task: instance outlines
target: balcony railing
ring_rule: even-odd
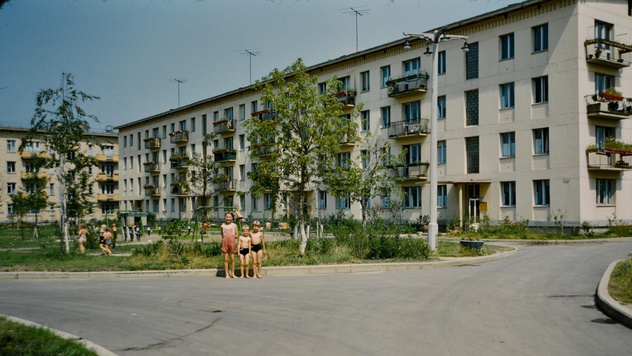
[[[236,129],[235,126],[235,120],[230,118],[224,118],[224,119],[214,122],[214,132],[218,134],[221,134],[234,133]]]
[[[262,158],[269,157],[272,153],[276,152],[277,148],[273,143],[269,144],[262,144],[264,145],[259,144],[251,145],[250,148],[251,152],[253,152],[255,156]]]
[[[625,153],[616,153],[616,150],[603,149],[595,151],[586,151],[587,159],[587,165],[589,170],[610,170],[619,171],[632,169],[632,152]]]
[[[144,186],[145,192],[145,196],[160,196],[160,189],[157,185],[151,184]]]
[[[96,157],[97,161],[102,162],[114,163],[118,163],[119,159],[119,157],[118,155],[110,154],[97,154]]]
[[[188,167],[190,163],[190,159],[187,157],[173,157],[170,159],[171,163],[171,168],[182,169],[184,169]]]
[[[119,201],[119,194],[97,194],[97,200],[100,202],[110,202]]]
[[[233,180],[229,179],[226,181],[220,182],[216,182],[214,183],[214,187],[215,191],[221,190],[224,191],[232,191],[236,190],[237,182],[237,180]]]
[[[353,132],[347,132],[343,134],[339,137],[339,142],[341,146],[354,146],[356,143],[357,135]]]
[[[234,163],[236,160],[237,151],[233,149],[227,149],[225,150],[214,150],[213,155],[214,153],[214,158],[215,162],[222,163]]]
[[[48,152],[43,150],[41,151],[30,151],[26,150],[21,153],[21,157],[23,160],[27,160],[39,158],[47,158],[48,156]]]
[[[350,108],[355,107],[355,102],[356,92],[354,91],[346,90],[348,91],[343,91],[335,94],[335,95],[338,99],[339,102],[343,104],[343,106]]]
[[[181,130],[168,134],[170,135],[170,142],[173,143],[179,144],[180,143],[184,143],[188,142],[189,138],[189,131]]]
[[[171,185],[171,194],[180,195],[184,195],[185,193],[185,188],[183,184],[181,183],[175,183]]]
[[[157,137],[152,137],[144,140],[146,149],[160,149],[161,147],[161,138]]]
[[[257,117],[262,121],[272,121],[276,120],[277,116],[277,112],[275,110],[271,109],[266,109],[264,110],[263,110],[251,113],[252,118],[253,117]]]
[[[405,180],[428,180],[428,172],[429,162],[415,162],[404,166],[393,167],[395,177]]]
[[[630,67],[632,58],[632,45],[630,45],[615,41],[603,39],[591,39],[585,41],[585,45],[587,58],[587,62],[590,63],[618,69],[628,67]]]
[[[425,136],[430,132],[428,119],[412,119],[412,120],[396,122],[392,123],[388,126],[388,136],[391,138],[404,138],[414,136]]]
[[[144,171],[147,173],[156,173],[160,172],[160,165],[159,163],[151,162],[147,162],[145,163],[144,164]]]
[[[21,172],[21,179],[24,180],[28,181],[29,180],[35,180],[36,178],[43,179],[41,178],[45,178],[48,176],[46,172],[36,172],[38,173],[32,172]]]
[[[627,119],[632,115],[632,98],[623,98],[614,96],[610,94],[602,93],[599,96],[593,95],[586,96],[587,108],[587,115],[592,118],[607,119],[612,119],[616,120]]]
[[[427,90],[427,83],[429,76],[424,73],[420,73],[416,74],[408,75],[402,77],[386,81],[386,84],[388,88],[388,97],[394,97],[405,96],[414,94],[425,93]]]
[[[118,173],[108,174],[104,172],[101,172],[97,174],[97,179],[96,177],[97,182],[101,183],[112,182],[118,182],[119,180],[119,175]]]

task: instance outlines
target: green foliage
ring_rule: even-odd
[[[188,234],[188,223],[183,220],[173,220],[166,224],[162,229],[162,234],[165,238],[170,236],[173,237],[179,237]]]
[[[609,294],[616,300],[623,304],[628,304],[632,303],[632,259],[627,259],[629,260],[622,261],[617,264],[612,272],[608,287]]]

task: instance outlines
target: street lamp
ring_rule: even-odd
[[[410,38],[417,38],[425,41],[427,45],[424,55],[432,55],[432,69],[431,80],[432,84],[431,95],[431,117],[430,138],[431,138],[430,149],[430,220],[428,228],[428,244],[431,251],[437,250],[437,235],[438,231],[437,216],[437,135],[436,131],[437,121],[438,85],[437,81],[438,73],[438,64],[437,47],[440,42],[455,39],[465,40],[465,44],[460,48],[466,52],[470,50],[467,43],[467,36],[457,35],[451,35],[444,32],[448,29],[443,27],[431,33],[423,33],[419,34],[413,33],[402,33]],[[411,49],[409,40],[406,40],[404,47],[406,50]],[[432,44],[432,50],[429,48]]]

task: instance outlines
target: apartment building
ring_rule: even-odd
[[[0,181],[3,188],[0,197],[0,222],[9,222],[14,214],[10,196],[21,190],[28,193],[32,187],[32,174],[36,169],[34,162],[39,157],[46,157],[49,153],[49,149],[42,140],[34,139],[21,154],[18,149],[29,128],[7,127],[0,127],[0,156],[4,159],[0,160]],[[80,145],[87,155],[95,157],[98,162],[98,166],[93,166],[88,170],[94,181],[90,190],[93,197],[94,207],[94,213],[84,217],[87,221],[93,218],[99,220],[105,218],[107,212],[110,217],[118,211],[118,134],[114,132],[88,134],[94,142],[84,142]],[[48,208],[37,212],[39,222],[60,222],[59,193],[59,185],[55,169],[41,168],[38,173],[39,177],[46,176],[47,182]],[[34,221],[36,211],[30,211],[26,217],[27,221]]]
[[[469,51],[463,52],[463,41],[440,42],[438,49],[438,77],[432,79],[430,48],[423,40],[406,38],[309,67],[310,73],[319,77],[319,85],[335,75],[343,82],[343,90],[338,96],[348,109],[364,103],[358,122],[361,135],[368,134],[390,142],[394,154],[406,152],[406,165],[392,172],[401,178],[394,199],[401,199],[403,220],[412,220],[429,213],[428,163],[430,159],[431,80],[438,80],[437,116],[438,218],[441,225],[457,217],[462,221],[488,215],[492,221],[529,220],[531,225],[547,225],[561,219],[566,225],[578,225],[585,221],[601,226],[614,218],[632,223],[632,151],[609,149],[607,142],[632,142],[632,68],[632,1],[531,0],[445,26],[448,33],[467,37]],[[271,196],[253,197],[248,193],[252,183],[246,176],[253,168],[244,123],[249,117],[273,118],[274,111],[261,106],[260,93],[248,86],[175,109],[119,126],[121,189],[121,209],[139,209],[157,214],[158,219],[191,218],[200,204],[200,191],[182,189],[188,167],[186,158],[202,152],[204,134],[212,132],[219,134],[208,154],[221,164],[220,172],[229,178],[212,189],[211,206],[234,205],[256,218],[267,216]],[[360,207],[334,197],[321,187],[314,187],[308,195],[311,215],[327,216],[341,210],[360,218]],[[353,142],[341,142],[340,154],[349,159],[359,159],[361,149]],[[373,208],[389,204],[386,199],[376,199],[370,203]],[[290,208],[282,203],[278,211],[290,213]],[[401,28],[413,32],[419,29]]]

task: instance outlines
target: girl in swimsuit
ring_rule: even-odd
[[[240,268],[240,278],[244,278],[244,274],[247,279],[250,279],[249,274],[249,262],[251,251],[251,243],[250,230],[247,225],[243,225],[242,230],[242,234],[239,238],[239,246]],[[245,274],[244,271],[244,266],[245,268]]]
[[[224,262],[225,278],[235,278],[235,266],[234,255],[236,252],[236,248],[235,244],[237,235],[237,226],[233,222],[233,215],[228,211],[225,215],[225,222],[221,226],[221,235],[222,239],[221,246],[221,252],[223,252]],[[230,274],[228,268],[228,262],[229,258],[231,267]]]
[[[264,238],[263,233],[260,229],[260,225],[259,221],[254,221],[252,226],[253,232],[250,234],[251,238],[251,248],[252,252],[254,277],[258,278],[262,278],[261,265],[261,261],[262,257],[266,252]]]

